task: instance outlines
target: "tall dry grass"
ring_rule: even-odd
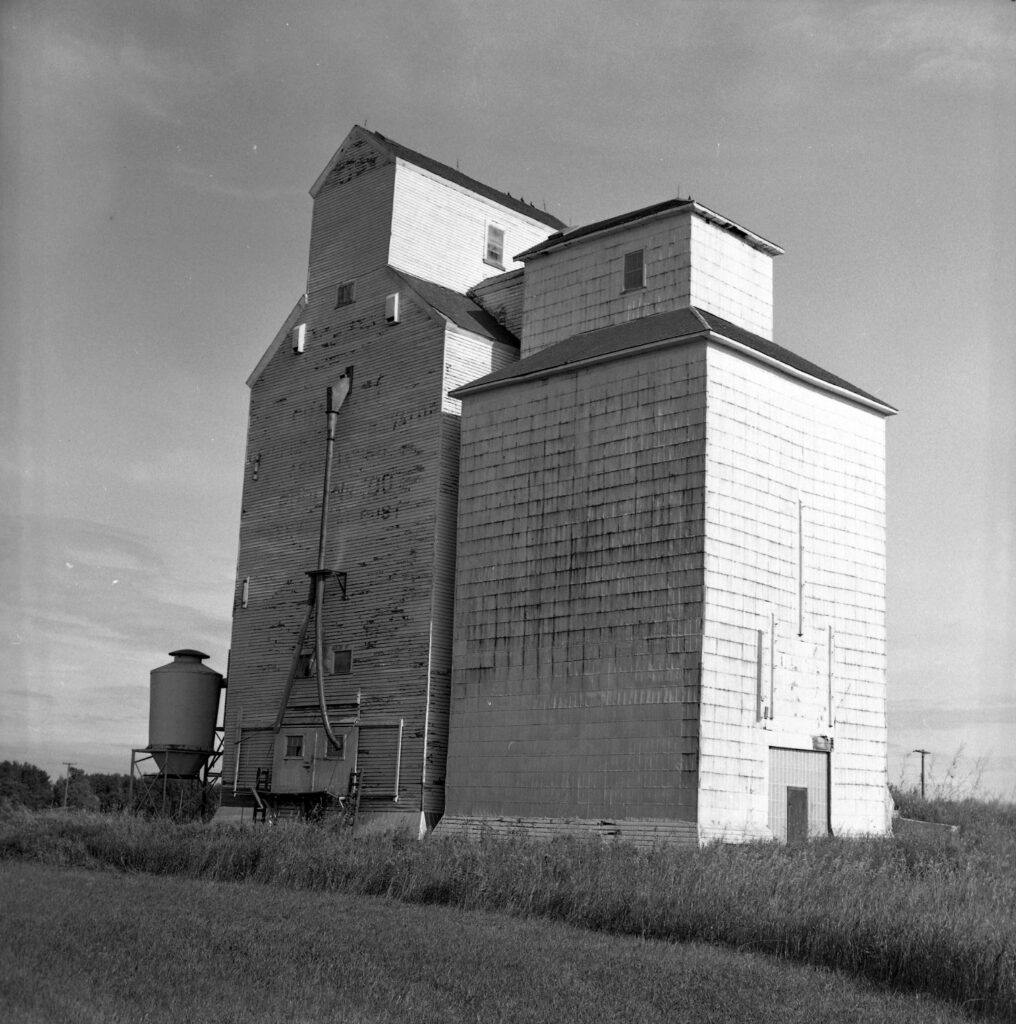
[[[562,840],[543,844],[517,839],[489,839],[479,843],[372,836],[353,838],[319,827],[294,824],[265,828],[225,828],[52,812],[11,815],[0,821],[0,856],[41,862],[379,896],[416,903],[433,903],[550,918],[591,929],[669,940],[703,939],[836,968],[898,988],[928,992],[989,1014],[1016,1020],[1016,830],[1006,810],[968,808],[965,832],[957,842],[912,835],[898,839],[826,840],[798,847],[714,845],[701,850],[641,852],[625,846]]]

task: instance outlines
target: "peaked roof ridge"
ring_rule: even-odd
[[[772,256],[781,255],[784,250],[779,246],[728,218],[724,217],[690,197],[686,198],[675,197],[604,219],[561,231],[519,254],[515,258],[521,260],[541,255],[591,235],[602,233],[663,214],[686,210],[690,210],[704,219],[739,236],[755,248]]]
[[[309,295],[305,292],[298,300],[286,318],[273,339],[246,380],[247,387],[252,387],[264,371],[295,325],[300,315],[309,303]]]
[[[312,197],[316,195],[333,168],[338,162],[347,142],[355,132],[370,137],[376,145],[390,156],[404,161],[495,202],[502,206],[556,230],[566,229],[565,223],[552,214],[508,193],[494,188],[460,171],[399,143],[378,132],[357,124],[350,131],[310,190]]]
[[[838,390],[847,392],[894,414],[899,410],[874,395],[861,389],[842,378],[770,340],[738,326],[714,313],[689,306],[705,324],[712,334],[751,351],[765,360],[781,364],[799,374],[803,374]]]
[[[695,205],[692,199],[671,198],[651,205],[586,224],[560,230],[545,240],[517,255],[516,259],[524,259],[528,257],[538,255],[559,245],[565,245],[586,236],[626,224],[630,222],[672,210],[677,210],[689,205]]]

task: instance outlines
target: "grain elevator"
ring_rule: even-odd
[[[362,826],[469,835],[484,830],[615,836],[642,843],[779,838],[885,831],[885,422],[893,407],[784,348],[773,337],[772,266],[780,247],[696,201],[677,198],[577,228],[364,128],[355,127],[316,182],[307,288],[253,373],[225,730],[223,818],[244,818],[265,801],[357,798]]]

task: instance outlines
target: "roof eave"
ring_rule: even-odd
[[[709,329],[710,340],[718,343],[765,365],[769,365],[785,374],[824,391],[837,395],[854,403],[865,406],[885,416],[892,416],[898,414],[898,409],[874,397],[820,378],[735,340],[713,329]]]
[[[519,383],[543,379],[570,371],[625,358],[638,352],[646,352],[693,343],[697,341],[715,342],[816,388],[872,410],[884,416],[896,415],[899,410],[876,398],[822,379],[735,340],[710,327],[706,327],[702,331],[618,349],[605,353],[491,381],[467,384],[449,393],[452,397],[459,398]]]
[[[295,325],[300,315],[307,306],[309,301],[308,293],[304,293],[297,302],[272,341],[245,382],[249,388],[253,386],[264,371]]]
[[[673,199],[634,211],[629,215],[622,215],[604,220],[598,227],[595,222],[589,231],[580,226],[569,232],[563,232],[531,247],[513,258],[519,262],[547,255],[557,250],[614,232],[623,230],[652,219],[695,213],[711,223],[739,235],[753,247],[771,256],[783,255],[784,250],[778,245],[691,199]]]

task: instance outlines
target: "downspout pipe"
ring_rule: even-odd
[[[351,387],[353,367],[349,366],[335,387],[327,387],[326,402],[327,434],[317,561],[316,569],[311,573],[313,583],[316,682],[322,725],[329,742],[336,748],[341,748],[341,743],[335,736],[328,715],[324,684],[324,638],[323,611],[325,582],[329,572],[325,567],[329,508],[336,425],[338,413]]]

